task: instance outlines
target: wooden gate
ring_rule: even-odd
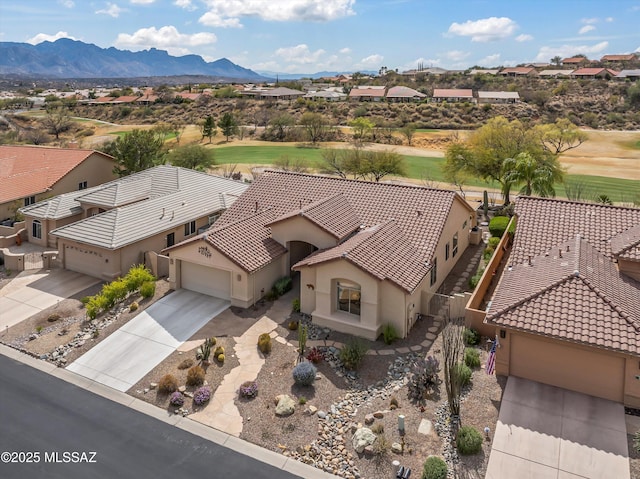
[[[40,269],[44,268],[43,253],[37,252],[33,252],[31,253],[25,253],[23,262],[24,266],[24,270]]]

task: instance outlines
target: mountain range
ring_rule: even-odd
[[[0,75],[6,75],[55,79],[123,78],[142,77],[199,75],[217,78],[221,80],[264,81],[270,79],[251,70],[237,65],[225,58],[208,63],[199,55],[171,56],[166,51],[153,48],[148,50],[133,52],[112,47],[106,49],[80,41],[63,38],[52,42],[47,41],[34,45],[26,43],[8,42],[0,42]]]

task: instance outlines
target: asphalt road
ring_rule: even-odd
[[[8,358],[0,356],[0,478],[5,479],[76,479],[102,478],[107,479],[185,478],[241,479],[292,479],[298,477],[276,468],[130,409]]]

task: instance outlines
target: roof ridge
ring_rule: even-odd
[[[596,207],[597,208],[614,209],[621,210],[640,211],[640,208],[628,206],[620,205],[612,205],[597,203],[593,203],[585,201],[572,200],[559,198],[546,197],[542,197],[522,195],[518,195],[517,198],[519,201],[526,200],[531,201],[533,200],[541,202],[551,202],[565,204],[572,204]]]
[[[273,206],[269,206],[243,217],[231,222],[221,225],[206,232],[202,234],[207,236],[212,233],[225,230],[232,226],[234,226],[253,218],[263,214],[264,213],[273,209]]]
[[[610,297],[602,293],[601,289],[596,286],[593,282],[583,275],[578,276],[590,290],[617,313],[631,326],[637,331],[635,332],[640,332],[640,323],[632,318],[629,314],[622,310],[618,304],[613,301]]]

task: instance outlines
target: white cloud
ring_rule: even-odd
[[[593,18],[583,18],[581,19],[581,23],[588,25],[597,23],[599,22],[599,18],[595,17]]]
[[[347,47],[340,49],[339,52],[340,54],[347,55],[351,53],[351,49]]]
[[[268,0],[204,0],[209,11],[200,17],[199,22],[205,25],[215,27],[241,27],[241,17],[256,17],[266,21],[315,21],[319,22],[330,21],[355,14],[353,7],[355,0],[280,0],[276,1]]]
[[[578,34],[582,35],[587,33],[596,29],[592,24],[589,24],[585,25],[579,29]]]
[[[72,0],[58,0],[58,3],[67,8],[73,8],[75,5],[74,1]]]
[[[25,42],[35,45],[47,41],[53,42],[59,39],[63,38],[67,38],[73,40],[77,39],[70,35],[64,31],[60,31],[55,34],[51,35],[43,33],[40,33],[29,39]]]
[[[501,56],[500,52],[495,54],[489,55],[477,61],[476,63],[481,66],[488,66],[486,67],[502,65],[500,60]]]
[[[515,37],[515,39],[516,42],[524,42],[533,40],[534,38],[532,35],[528,34],[521,34]]]
[[[153,27],[139,29],[134,34],[119,33],[114,43],[115,46],[129,48],[136,50],[154,47],[167,50],[171,55],[182,55],[190,53],[187,47],[204,45],[214,43],[217,41],[216,35],[208,32],[202,32],[189,35],[180,33],[174,26],[169,25],[157,29]]]
[[[579,54],[589,55],[590,54],[597,54],[601,53],[608,48],[609,42],[604,41],[591,46],[585,45],[569,45],[567,44],[555,47],[544,46],[540,48],[538,55],[536,57],[536,61],[543,62],[548,62],[552,57],[559,56],[564,58]]]
[[[114,18],[118,18],[121,12],[126,11],[126,10],[113,3],[107,2],[107,8],[98,10],[94,13],[99,14],[105,14],[110,16]]]
[[[640,45],[635,51],[635,53],[640,53]]]
[[[453,50],[445,53],[445,57],[450,60],[458,62],[465,59],[469,57],[470,53],[457,50]]]
[[[157,0],[130,0],[132,4],[151,4],[155,2]]]
[[[197,7],[192,4],[191,0],[174,0],[174,4],[179,7],[191,11],[195,10]]]
[[[384,59],[383,55],[376,54],[372,54],[360,60],[355,66],[358,69],[374,69],[376,70],[380,68]]]
[[[306,44],[300,44],[296,46],[280,48],[274,54],[288,63],[305,64],[317,64],[322,56],[327,52],[321,49],[311,52]]]
[[[605,17],[605,22],[610,23],[614,21],[614,18],[612,17],[607,17],[606,19]]]
[[[512,35],[518,27],[516,22],[506,17],[491,17],[474,21],[469,20],[463,23],[452,23],[449,28],[448,33],[460,36],[469,36],[473,42],[486,42],[504,39]]]

